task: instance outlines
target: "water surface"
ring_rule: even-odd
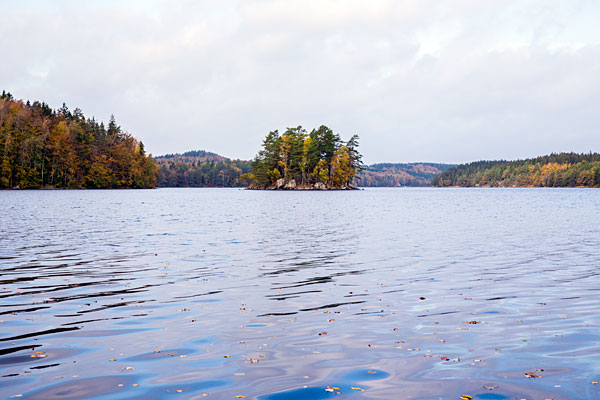
[[[455,399],[466,393],[476,399],[557,399],[600,398],[600,308],[600,191],[591,189],[374,189],[346,192],[268,192],[231,189],[162,189],[141,191],[0,191],[0,393],[4,398],[55,399],[207,398],[288,399]]]

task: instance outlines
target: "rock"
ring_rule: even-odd
[[[282,188],[284,186],[285,182],[283,178],[281,178],[276,181],[276,189]]]
[[[325,184],[321,182],[316,182],[313,186],[314,189],[321,190],[325,190],[326,188]]]
[[[284,187],[284,189],[296,189],[297,185],[295,180],[293,179],[291,179]]]

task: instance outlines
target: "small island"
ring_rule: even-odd
[[[347,190],[358,189],[355,183],[356,174],[362,169],[361,155],[357,150],[359,137],[355,134],[345,143],[330,128],[323,126],[312,130],[309,134],[303,127],[299,126],[295,128],[288,128],[281,136],[277,130],[270,132],[264,139],[262,148],[251,162],[252,172],[242,175],[250,184],[248,189],[265,190]]]

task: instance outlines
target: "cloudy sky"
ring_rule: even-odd
[[[65,101],[70,108],[80,107],[85,114],[106,121],[112,113],[123,128],[144,141],[147,149],[155,155],[203,148],[234,158],[251,159],[267,131],[300,125],[310,128],[325,124],[347,139],[354,133],[361,135],[361,150],[367,163],[428,161],[465,162],[483,159],[513,159],[564,151],[600,151],[600,2],[594,0],[223,0],[56,1],[0,0],[0,86],[19,98],[44,100],[56,109]]]

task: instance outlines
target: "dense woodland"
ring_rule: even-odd
[[[431,179],[444,171],[454,166],[450,164],[428,163],[380,163],[367,166],[358,175],[358,180],[359,186],[366,187],[389,187],[412,186],[430,186]]]
[[[429,163],[362,165],[356,134],[345,143],[330,129],[323,126],[308,133],[303,127],[289,128],[281,135],[277,130],[269,133],[263,141],[263,147],[252,161],[233,160],[205,151],[192,151],[181,154],[170,154],[153,159],[151,155],[146,155],[143,143],[122,130],[112,115],[107,126],[93,118],[86,118],[80,109],[69,110],[66,104],[55,111],[45,103],[18,100],[4,90],[0,96],[0,188],[134,188],[169,187],[238,187],[249,186],[256,189],[344,189],[359,186],[406,186],[525,187],[600,187],[600,153],[563,153],[517,161],[481,161],[457,166]]]
[[[288,128],[282,135],[276,130],[270,132],[264,139],[262,148],[251,162],[252,172],[243,176],[251,181],[250,187],[256,189],[344,189],[355,188],[354,183],[356,175],[362,168],[361,156],[357,149],[358,145],[358,136],[354,135],[347,142],[343,142],[338,135],[325,126],[314,129],[309,133],[300,126],[293,128]]]
[[[242,177],[251,171],[251,162],[242,160],[232,160],[214,153],[201,150],[188,152],[181,154],[170,154],[153,158],[158,166],[158,187],[243,187],[248,185],[248,181]],[[364,187],[430,186],[431,179],[440,173],[454,166],[450,164],[422,163],[385,163],[365,166],[356,176],[354,185]]]
[[[450,186],[473,187],[600,187],[600,154],[596,153],[581,154],[573,153],[561,153],[530,159],[511,161],[481,161],[460,165],[447,170],[432,180],[432,185],[441,187]]]
[[[240,178],[251,171],[251,167],[250,162],[239,160],[231,160],[213,153],[201,151],[192,151],[181,154],[170,154],[163,156],[155,157],[155,161],[158,166],[158,187],[241,187],[249,185],[247,181]]]
[[[156,168],[151,155],[146,155],[143,144],[126,132],[122,131],[112,115],[107,127],[93,118],[86,118],[80,109],[69,110],[65,104],[57,110],[53,110],[45,103],[36,101],[32,103],[14,99],[12,95],[3,91],[0,97],[0,188],[150,188],[156,185]]]

